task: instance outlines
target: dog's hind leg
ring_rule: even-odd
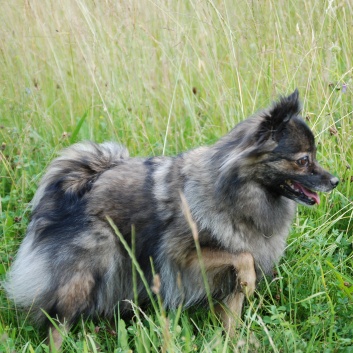
[[[49,328],[48,333],[47,343],[49,347],[49,351],[52,353],[60,352],[64,337],[68,332],[70,328],[69,329],[69,325],[65,324],[60,324],[60,329],[59,327],[59,323],[57,327],[51,324],[50,324]]]
[[[56,352],[61,351],[61,345],[70,328],[79,318],[83,314],[86,316],[93,312],[94,312],[94,295],[95,279],[91,272],[87,269],[77,270],[69,277],[64,278],[54,295],[56,300],[54,306],[51,311],[51,315],[53,318],[58,320],[58,325],[50,324],[49,328],[48,343],[50,348],[50,352]]]

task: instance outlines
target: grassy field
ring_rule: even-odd
[[[342,180],[339,187],[329,195],[321,195],[322,204],[313,208],[300,207],[291,231],[285,256],[274,272],[274,277],[262,282],[255,297],[246,305],[242,324],[234,340],[224,335],[207,310],[165,313],[162,309],[141,312],[137,307],[135,321],[123,322],[117,314],[114,326],[105,321],[83,321],[71,332],[65,344],[66,352],[353,352],[353,170],[353,6],[350,0],[324,0],[204,0],[129,0],[125,1],[65,0],[13,0],[1,3],[0,20],[0,175],[1,214],[0,227],[0,279],[4,278],[25,232],[29,219],[29,202],[46,167],[60,149],[78,140],[117,140],[127,145],[132,155],[170,155],[204,144],[211,144],[240,121],[260,108],[265,107],[280,94],[290,93],[298,86],[303,102],[303,114],[317,137],[319,162]],[[44,334],[33,327],[26,314],[17,310],[0,289],[0,352],[48,352]]]

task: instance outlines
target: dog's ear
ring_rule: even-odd
[[[301,110],[301,105],[299,99],[299,93],[297,88],[293,93],[286,97],[282,97],[276,102],[273,105],[269,110],[265,112],[264,118],[259,127],[258,134],[258,142],[260,143],[271,138],[275,141],[279,140],[286,125],[290,120],[294,116],[298,115]]]
[[[299,99],[299,93],[297,88],[293,93],[286,97],[281,97],[279,101],[275,103],[271,109],[269,110],[267,119],[268,119],[272,122],[273,126],[277,127],[284,123],[287,123],[291,118],[299,113],[301,109],[301,105]]]

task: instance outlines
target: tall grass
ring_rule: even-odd
[[[29,216],[28,205],[44,169],[59,149],[78,140],[117,140],[127,145],[132,155],[174,154],[199,145],[212,143],[237,123],[278,96],[299,88],[303,102],[303,113],[317,138],[319,159],[326,168],[340,176],[341,184],[332,194],[322,196],[321,205],[313,209],[300,208],[291,233],[286,254],[270,279],[264,280],[256,295],[246,306],[242,324],[234,340],[222,334],[209,313],[203,311],[170,313],[157,310],[143,312],[136,306],[136,320],[125,322],[117,315],[112,325],[105,321],[83,322],[72,331],[65,344],[65,351],[74,352],[328,352],[353,352],[353,286],[352,235],[353,231],[352,150],[353,4],[347,0],[265,0],[216,1],[176,0],[84,1],[14,0],[1,3],[0,20],[0,122],[1,209],[0,276],[4,276],[23,237]],[[31,326],[26,315],[17,310],[0,291],[0,352],[45,352],[44,335]]]

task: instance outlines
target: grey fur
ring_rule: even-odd
[[[195,258],[195,243],[181,207],[180,192],[184,194],[198,230],[201,248],[231,254],[249,253],[253,256],[257,277],[270,273],[273,266],[283,254],[290,225],[296,210],[295,201],[309,203],[316,200],[291,190],[286,180],[296,180],[306,189],[328,191],[337,186],[337,180],[319,166],[315,160],[315,146],[312,134],[299,115],[300,106],[296,92],[238,125],[227,135],[212,146],[198,148],[175,157],[130,158],[125,148],[112,142],[99,145],[90,142],[80,143],[65,150],[49,167],[33,200],[33,216],[26,235],[7,279],[6,288],[8,295],[20,306],[31,311],[39,323],[44,321],[43,309],[51,315],[72,323],[81,315],[111,315],[118,304],[123,314],[128,308],[125,299],[133,299],[131,259],[106,220],[106,215],[111,218],[127,241],[131,244],[131,226],[136,228],[136,255],[148,281],[152,284],[151,257],[161,280],[160,292],[167,308],[173,309],[182,303],[187,306],[205,302],[206,295],[200,269],[190,264]],[[213,298],[221,301],[237,289],[235,271],[226,264],[224,268],[214,268],[207,273]],[[144,304],[148,299],[145,288],[139,280],[139,301]],[[308,155],[310,162],[304,169],[298,162],[303,155]]]

